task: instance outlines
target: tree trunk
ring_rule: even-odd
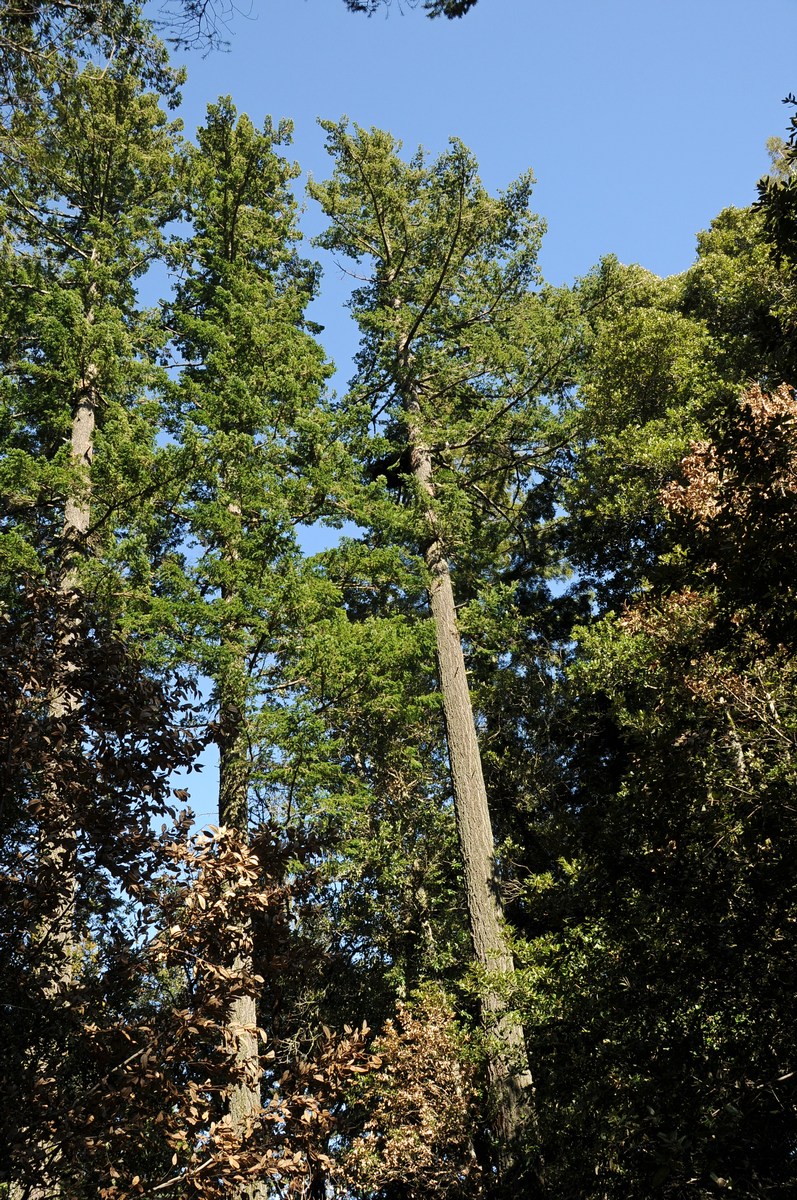
[[[234,662],[219,685],[220,762],[219,769],[219,824],[236,830],[244,841],[249,841],[249,750],[245,721],[246,692],[243,653],[232,632],[227,648]],[[241,1139],[245,1138],[252,1123],[261,1112],[261,1071],[257,1027],[257,1008],[255,995],[243,995],[231,1002],[226,1014],[226,1029],[235,1051],[237,1081],[228,1094],[228,1110],[232,1126]],[[238,955],[233,965],[235,973],[253,973],[250,955]],[[243,1189],[242,1195],[256,1195],[260,1189]],[[228,551],[230,558],[238,557],[233,546]],[[230,511],[239,516],[241,511],[231,504]]]
[[[239,1078],[229,1093],[229,1114],[234,1128],[242,1138],[246,1136],[247,1127],[261,1110],[260,1080],[261,1076],[257,1030],[257,1009],[254,995],[245,995],[231,1002],[227,1011],[226,1026],[235,1049],[235,1060]],[[220,720],[223,732],[220,741],[219,821],[221,825],[236,830],[244,840],[248,840],[248,786],[249,782],[248,753],[242,705],[229,699],[220,705]],[[237,956],[233,967],[234,971],[251,973],[252,965],[248,956]]]
[[[71,427],[71,452],[78,478],[75,489],[66,497],[62,529],[60,571],[56,586],[56,648],[48,705],[55,755],[42,792],[43,810],[37,861],[40,891],[53,897],[42,926],[38,970],[42,998],[48,1006],[58,1005],[60,996],[68,991],[74,972],[74,914],[77,891],[77,816],[60,767],[61,756],[80,752],[79,744],[62,738],[67,724],[81,706],[81,697],[74,683],[82,634],[82,607],[79,584],[79,560],[84,552],[90,524],[91,482],[88,469],[91,462],[99,396],[96,382],[98,373],[94,364],[88,364],[78,385]],[[61,1195],[57,1176],[60,1153],[56,1142],[42,1145],[42,1161],[47,1164],[39,1185],[28,1190],[27,1200],[44,1200]],[[42,1077],[57,1076],[56,1061],[63,1050],[53,1044],[37,1064]],[[94,311],[90,309],[87,319],[91,323]]]
[[[503,909],[495,868],[494,840],[449,568],[433,507],[434,488],[431,452],[423,443],[417,420],[420,408],[415,400],[410,406],[410,461],[413,475],[422,496],[430,502],[424,514],[430,536],[424,554],[430,574],[429,597],[436,638],[436,651],[459,843],[463,863],[470,930],[475,961],[496,979],[495,987],[488,982],[481,1000],[481,1020],[490,1040],[488,1070],[494,1108],[493,1126],[500,1174],[505,1181],[514,1173],[517,1163],[515,1148],[522,1121],[530,1116],[532,1083],[522,1027],[507,1011],[503,993],[514,972],[513,958],[505,937]]]
[[[57,587],[59,629],[49,701],[49,716],[58,741],[59,728],[80,707],[81,699],[73,687],[82,621],[79,598],[79,558],[83,554],[90,525],[90,505],[91,483],[88,469],[91,463],[98,402],[96,366],[89,363],[79,384],[71,429],[71,454],[78,471],[78,484],[65,500],[60,571]],[[55,770],[46,785],[45,806],[46,827],[42,832],[39,849],[39,867],[43,888],[53,890],[53,880],[57,881],[55,899],[43,940],[42,969],[45,996],[52,997],[69,984],[72,973],[73,924],[76,891],[77,843],[76,818],[71,801],[65,793],[59,771]],[[87,316],[90,324],[93,314],[91,310]]]

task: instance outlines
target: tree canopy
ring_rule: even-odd
[[[695,264],[669,279],[607,257],[571,286],[550,287],[537,264],[544,224],[532,210],[530,172],[494,195],[457,138],[436,156],[406,150],[387,130],[324,121],[330,171],[308,189],[326,224],[316,240],[354,276],[349,311],[360,338],[351,381],[337,396],[313,308],[322,275],[300,233],[290,122],[254,121],[220,96],[195,134],[171,119],[182,77],[137,9],[57,3],[4,6],[0,166],[0,1008],[3,1023],[0,1182],[12,1200],[295,1200],[299,1198],[628,1200],[790,1197],[796,1187],[795,1042],[795,522],[797,495],[793,132],[779,145],[756,206],[724,210],[699,237]],[[198,830],[188,804],[210,747],[218,754],[214,821]],[[189,1],[182,42],[225,14]],[[461,16],[473,3],[431,3],[429,15]],[[324,530],[326,549],[308,552],[307,529]],[[144,306],[142,281],[161,295]]]

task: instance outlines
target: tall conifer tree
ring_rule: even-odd
[[[181,479],[175,511],[186,545],[183,574],[166,585],[172,594],[178,651],[212,680],[215,736],[220,754],[219,822],[248,837],[250,799],[260,751],[259,713],[273,681],[274,659],[292,612],[292,590],[299,586],[297,524],[311,519],[316,503],[311,471],[304,473],[306,443],[312,442],[326,369],[322,351],[309,330],[305,310],[315,291],[315,268],[297,254],[296,204],[289,187],[298,170],[277,152],[290,138],[290,125],[267,122],[260,131],[225,98],[208,109],[208,118],[184,160],[185,210],[193,231],[177,254],[180,277],[168,318],[184,365],[169,392],[171,444],[162,458],[170,476]],[[260,1078],[254,997],[234,1001],[228,1019],[248,1074],[230,1100],[233,1120],[241,1127],[260,1109]]]
[[[96,612],[102,585],[94,564],[121,532],[134,526],[153,437],[144,386],[152,333],[137,304],[136,284],[159,247],[161,227],[174,213],[172,175],[175,130],[169,126],[156,97],[146,89],[139,58],[123,55],[101,66],[66,58],[53,61],[39,90],[20,103],[2,137],[0,179],[9,235],[4,262],[13,299],[4,356],[3,387],[5,438],[0,477],[9,500],[0,549],[5,564],[14,573],[21,568],[45,576],[60,596],[60,649],[51,678],[50,710],[56,721],[81,703],[70,682],[73,671],[71,650],[84,625],[86,604]],[[73,907],[79,814],[71,812],[66,797],[51,794],[48,801],[49,832],[41,834],[41,870],[61,873],[64,885],[58,912],[53,912],[47,940],[53,954],[51,983],[66,971]],[[13,585],[5,600],[13,603]]]
[[[457,141],[433,164],[420,153],[407,163],[389,134],[326,123],[335,169],[332,179],[311,189],[332,222],[319,243],[353,260],[358,280],[351,306],[362,333],[356,376],[346,405],[363,420],[359,440],[353,443],[364,483],[355,517],[383,545],[398,545],[424,575],[436,645],[437,667],[474,958],[485,975],[480,1006],[487,1031],[499,1163],[507,1180],[515,1167],[514,1145],[522,1126],[530,1082],[522,1029],[506,1003],[514,972],[496,869],[493,834],[453,585],[462,576],[460,600],[468,599],[509,559],[512,528],[537,467],[546,459],[554,421],[540,396],[554,376],[557,360],[551,327],[535,294],[540,223],[528,210],[531,177],[525,176],[497,199],[481,186],[472,156]]]

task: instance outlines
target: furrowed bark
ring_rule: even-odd
[[[495,979],[495,986],[488,985],[481,999],[481,1018],[492,1047],[488,1056],[488,1072],[494,1110],[493,1124],[500,1175],[506,1182],[517,1168],[516,1144],[522,1124],[531,1116],[532,1083],[522,1026],[507,1012],[503,992],[514,974],[514,964],[504,931],[504,916],[495,867],[494,840],[450,572],[433,505],[435,495],[432,456],[423,441],[418,421],[421,412],[416,399],[408,404],[411,470],[419,491],[428,503],[424,515],[429,537],[424,556],[430,575],[429,598],[436,639],[436,652],[457,826],[465,880],[468,917],[475,961]]]
[[[85,551],[90,525],[91,480],[90,472],[99,399],[96,366],[88,363],[78,387],[72,419],[70,443],[71,454],[76,471],[76,487],[66,496],[62,532],[61,571],[57,585],[59,630],[49,703],[49,715],[56,736],[80,706],[81,698],[72,685],[76,671],[82,620],[79,574],[79,562]],[[53,878],[58,881],[57,897],[44,932],[42,972],[45,995],[52,997],[69,984],[72,973],[73,922],[76,893],[77,842],[76,815],[58,773],[53,773],[46,785],[45,807],[47,824],[40,842],[39,865],[43,886],[52,888]],[[89,324],[94,320],[92,309],[86,317]]]
[[[99,401],[96,364],[87,364],[75,395],[71,428],[70,445],[77,483],[65,500],[61,542],[60,574],[56,584],[56,648],[48,707],[54,745],[65,739],[55,755],[43,789],[43,812],[38,851],[39,886],[45,895],[49,892],[54,898],[42,928],[38,971],[42,996],[49,1005],[57,1005],[72,983],[74,968],[74,916],[77,893],[78,817],[59,763],[60,755],[81,752],[68,728],[83,700],[75,684],[82,633],[83,602],[80,587],[79,563],[85,553],[91,514],[91,485],[90,470]],[[62,1194],[57,1177],[60,1154],[57,1142],[42,1146],[45,1168],[39,1185],[29,1189],[26,1200],[45,1200]],[[55,1063],[60,1051],[54,1046],[38,1065],[43,1076],[57,1073]],[[93,308],[86,314],[89,325],[93,320]]]
[[[248,808],[250,775],[248,742],[245,724],[245,674],[242,649],[231,640],[228,648],[234,663],[220,687],[219,720],[220,727],[219,816],[220,825],[235,829],[244,841],[249,841],[249,815]],[[257,1027],[257,1007],[255,995],[251,994],[238,997],[229,1004],[226,1017],[226,1030],[234,1050],[237,1081],[228,1093],[228,1111],[233,1128],[243,1140],[262,1108],[261,1087],[261,1071]],[[236,973],[252,974],[251,956],[242,954],[236,957],[233,967]],[[260,1190],[256,1187],[242,1190],[241,1196],[256,1196]],[[235,516],[240,515],[240,510],[231,505],[230,510]],[[235,549],[230,549],[229,555],[235,558]]]
[[[257,1009],[254,995],[246,995],[233,1000],[229,1006],[226,1018],[227,1032],[235,1049],[235,1062],[238,1081],[229,1092],[228,1110],[234,1128],[242,1138],[261,1109],[260,1079],[261,1075],[257,1030]],[[248,840],[248,752],[241,706],[229,701],[222,706],[220,716],[224,733],[221,739],[220,758],[219,819],[221,825],[237,830],[244,840]],[[251,973],[252,965],[248,956],[239,955],[233,965],[234,971]]]

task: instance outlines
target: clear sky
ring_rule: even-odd
[[[237,0],[241,10],[229,26],[229,51],[184,55],[190,73],[182,116],[190,136],[209,102],[226,93],[253,119],[288,117],[295,122],[294,155],[304,170],[323,178],[328,168],[317,118],[347,115],[362,125],[386,127],[412,149],[421,144],[436,154],[454,134],[476,153],[486,186],[497,190],[530,166],[536,175],[535,207],[549,223],[541,260],[545,276],[555,283],[571,281],[609,251],[664,275],[684,269],[693,259],[696,233],[724,206],[751,202],[756,180],[767,167],[766,138],[784,132],[788,117],[781,98],[797,88],[797,0],[481,0],[464,19],[429,21],[420,9],[400,11],[399,2],[371,19],[347,11],[342,0]],[[353,335],[340,315],[340,273],[330,265],[316,316],[327,328],[326,343],[345,380]],[[319,214],[309,209],[304,224],[311,233],[319,228]]]
[[[419,9],[400,14],[397,0],[388,12],[370,19],[347,12],[342,0],[237,0],[242,10],[231,23],[229,52],[184,56],[190,72],[182,114],[188,136],[203,119],[206,104],[225,93],[257,123],[267,114],[295,122],[294,155],[303,169],[324,178],[329,168],[316,118],[348,116],[362,125],[390,129],[412,151],[419,143],[436,154],[453,134],[476,153],[485,185],[497,191],[530,166],[536,174],[535,207],[549,223],[540,264],[548,280],[568,283],[608,252],[664,275],[685,269],[694,258],[695,236],[724,207],[752,202],[756,179],[767,169],[766,138],[784,133],[788,117],[781,98],[797,88],[797,0],[482,0],[459,21],[428,20]],[[325,326],[324,345],[339,367],[336,386],[345,386],[356,336],[341,305],[347,288],[335,264],[327,264],[322,294],[312,314]],[[321,227],[321,216],[309,205],[303,224],[310,234]],[[202,820],[213,819],[199,792],[193,801]]]
[[[464,19],[430,21],[418,10],[399,13],[398,3],[371,20],[348,12],[341,0],[237,0],[243,10],[231,23],[229,52],[185,56],[190,71],[184,113],[188,133],[201,120],[206,102],[225,92],[256,121],[267,113],[294,119],[296,158],[317,176],[327,169],[316,118],[348,115],[361,124],[386,127],[412,148],[421,143],[436,153],[453,134],[475,151],[487,186],[499,187],[530,166],[538,178],[537,208],[550,222],[545,269],[556,282],[571,279],[608,250],[663,274],[682,269],[692,258],[694,234],[725,204],[749,202],[755,180],[766,166],[765,139],[787,125],[781,98],[797,88],[797,0],[481,0]]]

